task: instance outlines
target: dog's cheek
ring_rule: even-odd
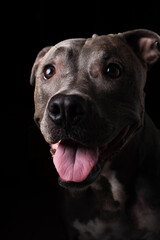
[[[49,127],[49,124],[48,123],[46,114],[44,114],[42,119],[40,123],[40,130],[46,142],[50,144],[52,143],[52,137],[51,132],[52,132]]]

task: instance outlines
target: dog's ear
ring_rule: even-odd
[[[136,29],[138,30],[133,30],[118,34],[132,47],[132,48],[134,51],[147,65],[149,67],[157,61],[160,56],[160,36],[154,32],[146,29]]]
[[[52,46],[48,46],[48,47],[43,48],[38,54],[35,61],[33,66],[32,69],[30,79],[30,84],[33,85],[35,84],[35,75],[39,64],[41,60],[44,56],[50,49]]]

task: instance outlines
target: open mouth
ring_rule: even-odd
[[[59,175],[59,184],[66,188],[78,189],[83,188],[89,185],[94,182],[99,175],[101,171],[104,164],[104,158],[106,162],[106,160],[110,158],[113,154],[123,147],[125,140],[128,136],[131,128],[129,124],[123,128],[115,139],[105,146],[104,156],[105,157],[101,158],[101,149],[104,147],[91,147],[83,145],[83,144],[71,139],[63,139],[59,141],[59,142],[55,144],[51,144],[51,149],[50,151],[52,155],[54,164],[57,171]]]

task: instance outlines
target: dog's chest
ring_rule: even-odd
[[[126,224],[127,220],[124,215],[122,210],[125,197],[125,192],[124,194],[123,188],[116,178],[114,174],[108,173],[108,177],[102,176],[93,184],[91,188],[84,192],[79,194],[73,201],[73,205],[75,206],[74,213],[74,217],[72,223],[74,228],[78,233],[79,239],[85,240],[92,239],[96,240],[102,239],[100,240],[107,239],[118,239],[119,235],[124,235],[121,233],[126,231],[125,227],[129,224]]]
[[[116,177],[115,172],[109,170],[104,172],[106,173],[100,176],[96,182],[87,190],[81,193],[77,194],[72,200],[72,211],[74,215],[71,222],[73,227],[76,231],[76,238],[72,239],[83,240],[119,240],[123,239],[124,240],[133,239],[140,239],[140,236],[145,235],[145,232],[150,231],[150,232],[159,230],[159,224],[160,216],[159,212],[155,213],[144,200],[142,194],[137,194],[137,201],[130,207],[127,205],[128,199],[123,187]]]
[[[113,213],[108,211],[109,212],[105,211],[103,214],[93,218],[94,219],[88,219],[87,221],[79,220],[77,217],[73,223],[73,227],[77,230],[79,239],[82,240],[100,240],[98,239],[105,240],[110,240],[112,239],[117,240],[121,239],[122,235],[124,237],[125,235],[128,236],[129,227],[126,220],[123,215],[119,212],[118,211]]]

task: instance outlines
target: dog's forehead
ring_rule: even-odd
[[[115,45],[115,41],[117,45],[117,34],[99,35],[101,36],[99,36],[95,34],[94,35],[93,33],[92,38],[90,38],[86,39],[86,41],[85,45],[88,47],[103,47]]]
[[[80,51],[84,48],[92,49],[96,50],[98,48],[103,48],[116,45],[117,47],[119,37],[117,37],[117,34],[113,34],[103,35],[99,36],[95,34],[92,34],[94,35],[90,38],[85,38],[69,39],[62,41],[55,45],[55,49],[62,48],[60,47],[76,49]],[[119,42],[121,42],[120,40]]]
[[[86,41],[86,39],[82,38],[78,38],[76,39],[69,39],[62,41],[58,43],[52,47],[51,48],[45,55],[42,60],[41,65],[46,64],[53,60],[58,56],[62,57],[64,61],[65,60],[69,60],[71,55],[74,55],[80,52],[82,48]]]
[[[90,56],[94,56],[95,60],[96,58],[107,57],[105,58],[115,55],[117,55],[118,51],[120,53],[123,48],[124,44],[121,40],[117,34],[111,34],[98,36],[94,34],[92,37],[87,39],[81,51],[82,54],[80,55],[85,56],[83,55]]]
[[[84,38],[76,38],[74,39],[70,39],[64,40],[58,43],[54,46],[55,49],[62,48],[62,47],[65,48],[79,48],[81,49],[85,43],[86,41],[86,39]]]
[[[113,34],[98,36],[95,34],[91,37],[93,38],[85,38],[69,39],[62,41],[58,43],[53,47],[51,49],[47,55],[47,57],[48,59],[54,57],[58,55],[64,55],[64,53],[69,53],[73,52],[79,55],[87,55],[92,52],[109,52],[113,49],[119,47],[117,46],[121,44],[121,40],[117,36],[117,34]]]

